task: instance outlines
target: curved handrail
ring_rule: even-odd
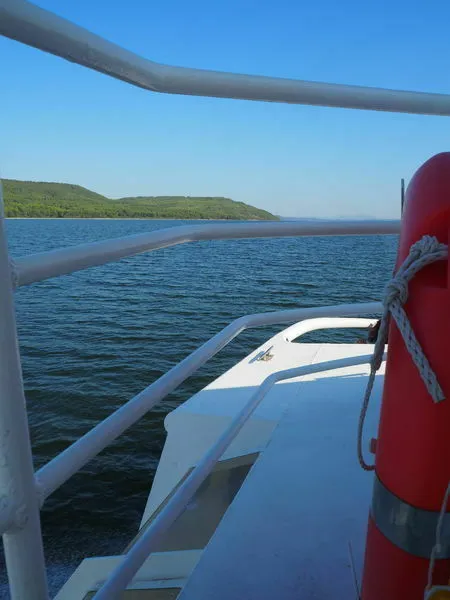
[[[367,329],[374,325],[377,321],[376,319],[352,318],[332,318],[324,317],[304,320],[296,323],[282,332],[283,337],[285,341],[290,342],[310,332],[325,329],[356,328],[365,328]]]
[[[78,245],[36,254],[15,259],[11,264],[13,280],[16,287],[44,280],[49,278],[100,265],[145,252],[195,241],[266,238],[271,237],[359,235],[394,234],[400,231],[400,221],[344,221],[281,222],[264,222],[260,223],[250,222],[191,225],[177,226],[125,237]]]
[[[69,21],[24,0],[0,0],[0,33],[5,36],[145,89],[156,92],[279,102],[312,105],[437,115],[450,115],[450,95],[366,87],[229,73],[165,65],[145,59],[110,42]]]

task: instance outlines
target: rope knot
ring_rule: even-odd
[[[385,346],[387,341],[390,317],[394,319],[401,336],[427,390],[434,402],[440,402],[446,398],[433,371],[416,337],[403,306],[408,298],[408,286],[411,279],[423,268],[439,260],[447,259],[448,253],[448,247],[444,244],[440,243],[437,238],[430,236],[425,236],[411,246],[409,254],[386,287],[383,302],[384,309],[371,363],[370,374],[361,410],[358,428],[358,458],[363,470],[373,470],[375,465],[369,465],[365,462],[362,451],[362,443],[363,427],[376,374],[382,363]]]
[[[436,237],[432,236],[425,235],[411,246],[409,256],[412,256],[414,260],[417,260],[419,257],[433,253],[443,248],[447,251],[447,247],[445,244],[441,244]]]
[[[405,279],[396,275],[386,286],[385,291],[383,302],[384,307],[389,310],[391,305],[396,301],[399,301],[402,305],[407,301],[408,297],[408,281]]]

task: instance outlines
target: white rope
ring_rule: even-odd
[[[372,471],[375,467],[366,463],[363,456],[362,445],[363,429],[376,374],[381,365],[388,334],[390,317],[393,317],[402,336],[407,349],[424,383],[434,402],[439,402],[445,399],[444,394],[430,365],[416,337],[403,307],[408,298],[408,286],[411,279],[424,267],[440,260],[446,259],[448,255],[448,246],[439,242],[435,237],[425,236],[410,248],[410,253],[387,286],[383,301],[383,313],[370,367],[370,374],[359,418],[357,448],[359,463],[364,470]]]

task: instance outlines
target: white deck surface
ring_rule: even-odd
[[[300,381],[278,384],[276,395],[286,395],[285,410],[271,438],[209,543],[181,595],[180,600],[284,599],[308,600],[312,599],[333,600],[356,598],[350,565],[348,544],[352,545],[358,577],[361,569],[366,524],[371,495],[372,476],[360,470],[356,455],[356,436],[359,411],[369,368],[363,366],[344,369],[304,378]],[[315,363],[349,356],[371,353],[372,345],[315,345],[314,352],[304,352],[309,345],[297,344],[297,348],[309,356],[309,361]],[[368,416],[366,439],[376,433],[379,399],[383,377],[379,375],[375,386],[373,407]],[[267,363],[255,363],[265,369],[274,370],[274,360]],[[267,409],[260,409],[261,417]]]
[[[189,468],[196,464],[224,430],[266,377],[276,371],[314,363],[322,344],[301,344],[285,342],[282,332],[269,340],[180,406],[166,416],[165,425],[168,434],[145,511],[142,518],[142,525],[149,517],[183,476]],[[271,390],[231,446],[225,456],[231,456],[254,452],[265,446],[279,420],[293,399],[293,391],[299,389],[292,382],[277,385]],[[272,346],[273,358],[268,362],[254,360],[256,355]],[[372,346],[361,346],[367,354],[371,351]]]

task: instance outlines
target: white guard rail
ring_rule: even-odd
[[[324,318],[318,318],[306,319],[296,323],[283,331],[283,337],[287,342],[291,342],[297,339],[307,333],[323,329],[336,329],[359,328],[368,328],[376,323],[376,320],[352,318],[341,318],[335,319],[326,317]]]
[[[276,372],[267,377],[212,447],[203,457],[139,539],[132,546],[122,561],[114,570],[106,582],[94,596],[95,600],[120,600],[128,584],[160,540],[162,536],[183,511],[185,507],[223,454],[272,387],[280,381],[320,372],[369,363],[373,355],[366,355],[330,361],[304,366]]]
[[[194,241],[265,238],[272,237],[355,235],[396,234],[400,229],[400,221],[330,221],[320,222],[278,222],[274,221],[255,223],[246,222],[179,226],[126,237],[79,245],[37,254],[17,259],[12,261],[13,281],[15,286],[24,285],[87,268],[104,264],[141,253],[167,247]]]
[[[0,34],[16,40],[145,89],[156,92],[291,103],[436,115],[450,115],[450,95],[323,83],[184,68],[159,64],[143,58],[116,45],[54,14],[24,0],[0,0]]]
[[[318,317],[345,316],[380,313],[382,308],[380,303],[366,303],[310,308],[305,308],[248,315],[237,319],[193,352],[183,360],[79,439],[44,466],[37,471],[36,478],[41,503],[67,480],[122,433],[143,416],[165,397],[174,390],[240,333],[247,329],[267,325],[279,324]],[[365,321],[363,327],[367,326]]]

